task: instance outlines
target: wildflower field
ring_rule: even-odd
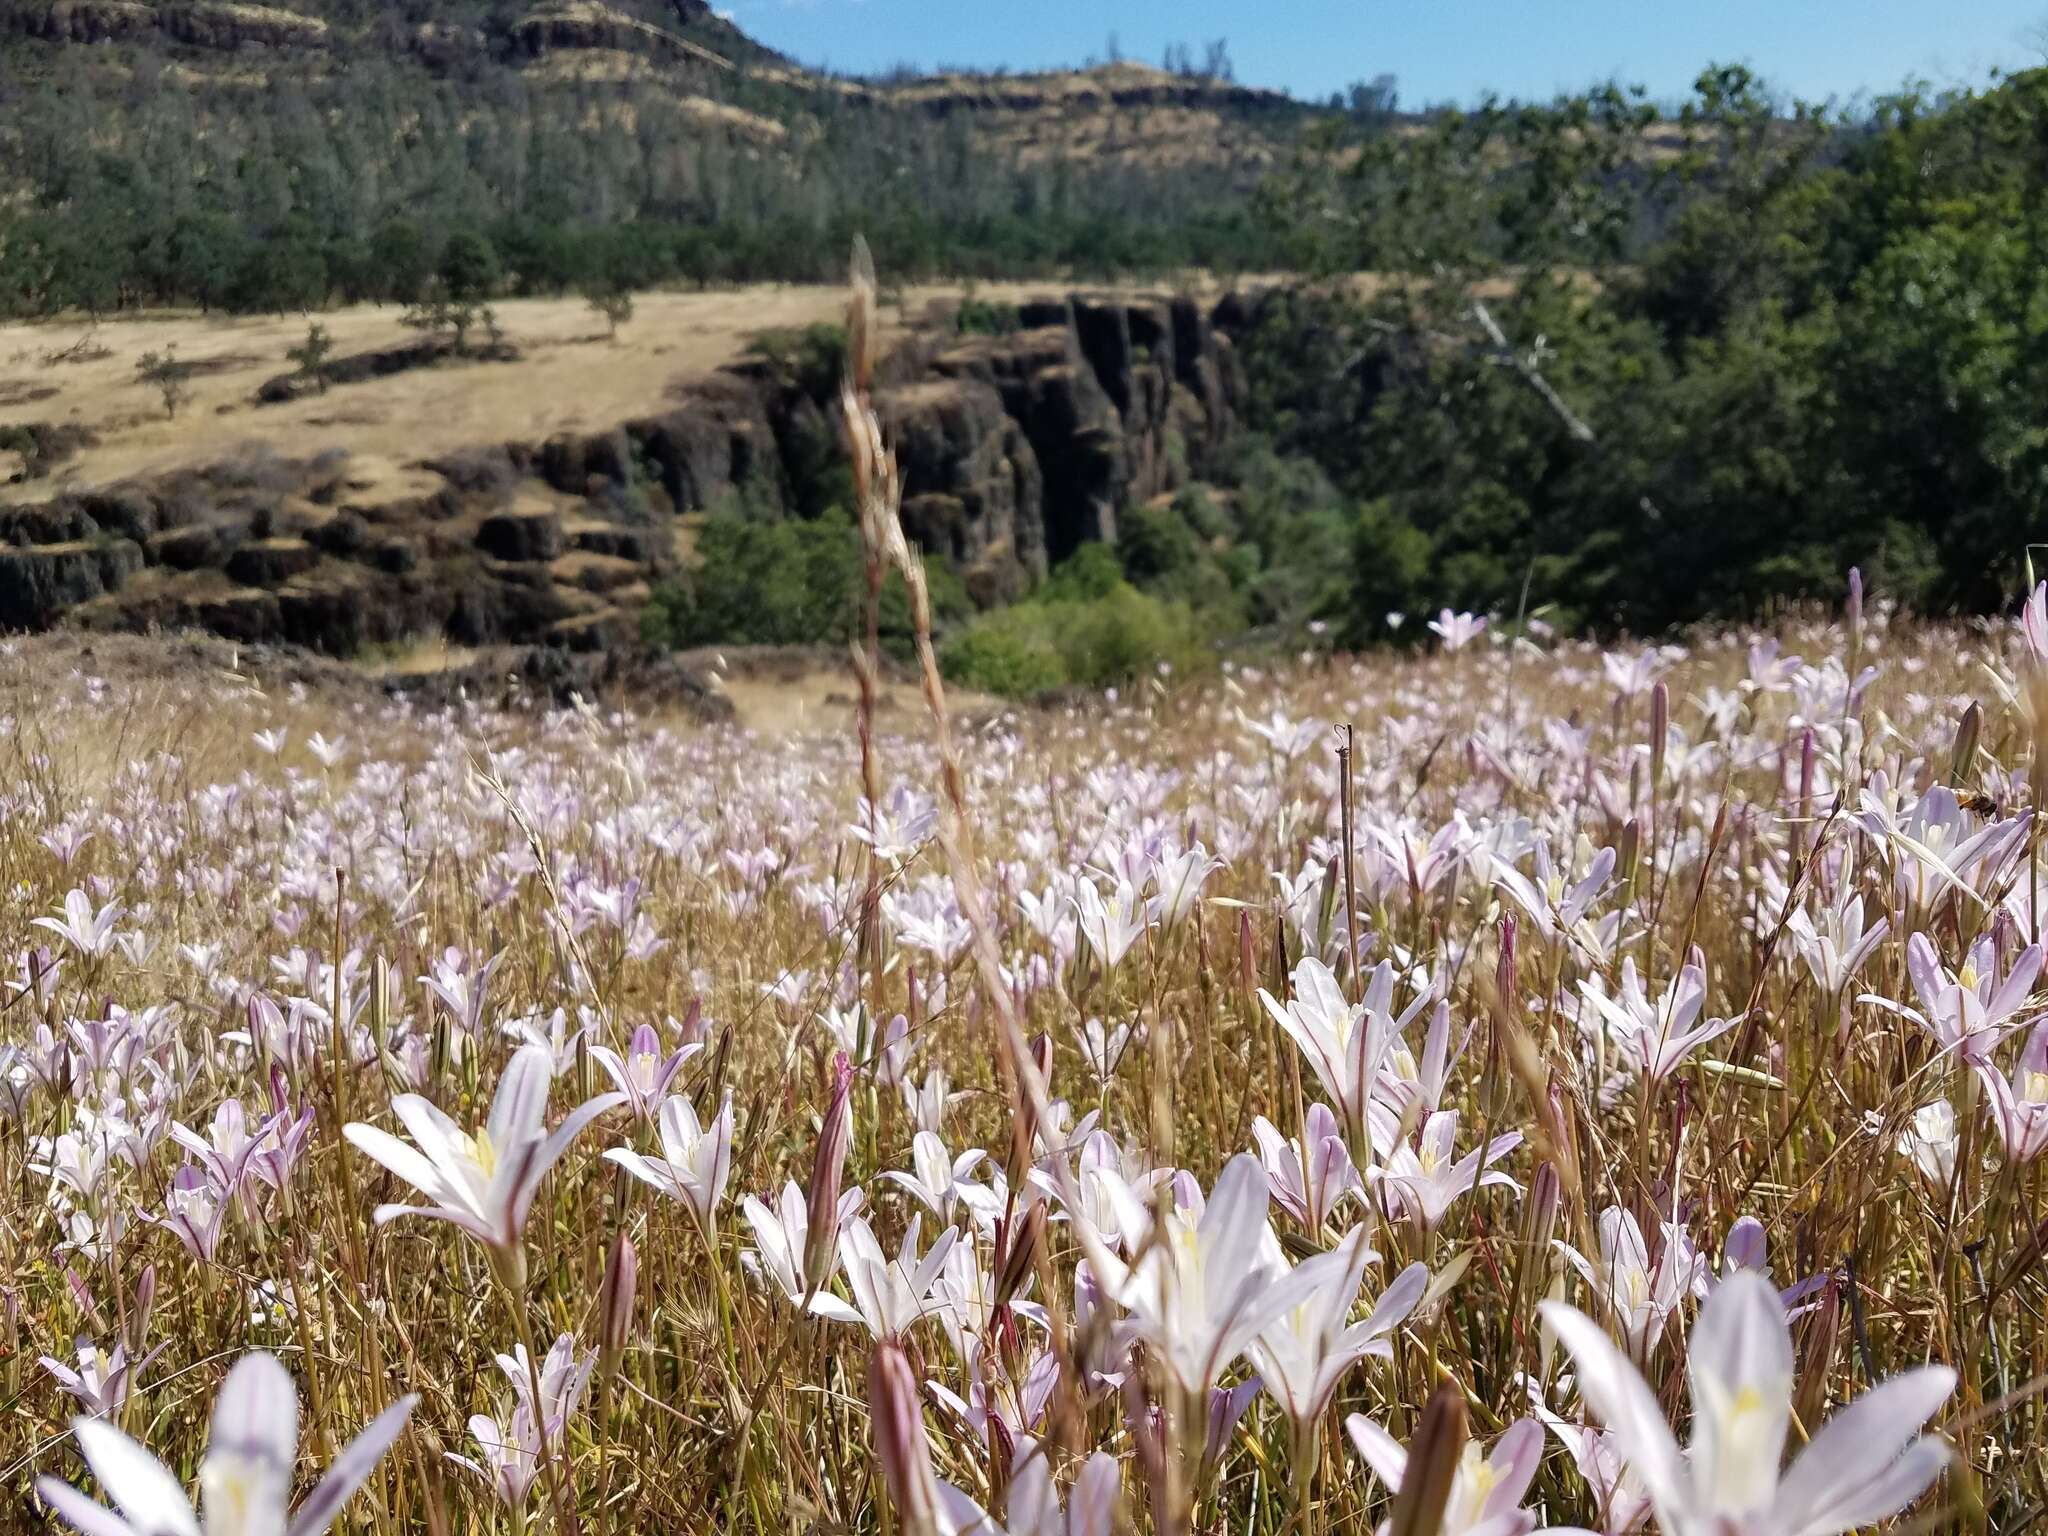
[[[1671,1536],[1818,1536],[1858,1529],[2021,1533],[2042,1520],[2048,1025],[2038,1025],[2040,867],[2029,790],[2048,673],[2048,623],[1909,623],[1852,589],[1843,611],[1644,649],[1544,640],[1446,613],[1425,654],[1234,666],[1082,703],[885,731],[851,708],[842,731],[771,739],[586,710],[541,717],[332,701],[206,672],[148,686],[2,658],[6,925],[0,1043],[0,1530],[60,1522],[95,1536],[671,1531],[1451,1533],[1653,1529]],[[886,459],[859,460],[873,508],[890,507]]]

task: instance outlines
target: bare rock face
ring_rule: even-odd
[[[143,566],[142,552],[131,541],[80,541],[0,549],[0,612],[11,616],[15,628],[45,628],[68,610],[117,589]]]
[[[515,508],[486,517],[479,527],[476,541],[479,548],[497,560],[516,563],[544,562],[554,560],[564,549],[560,516],[550,508]]]
[[[629,423],[623,431],[657,470],[663,488],[675,512],[726,510],[780,516],[788,504],[778,436],[770,415],[767,394],[757,381],[727,370],[683,389],[675,408],[660,416]]]
[[[0,632],[74,622],[103,628],[200,627],[245,643],[283,642],[345,657],[368,645],[437,633],[464,645],[518,644],[582,658],[636,645],[640,608],[674,569],[686,515],[713,513],[772,519],[813,513],[840,451],[834,412],[770,364],[754,361],[676,386],[658,412],[602,430],[472,449],[415,465],[364,458],[298,463],[266,458],[0,507]],[[1013,600],[1084,542],[1114,540],[1119,508],[1173,491],[1217,461],[1235,428],[1236,369],[1229,343],[1191,300],[1078,296],[1024,306],[1025,327],[1010,335],[961,338],[947,328],[914,334],[881,364],[876,404],[903,471],[905,529],[928,554],[949,562],[980,605]],[[375,367],[418,361],[395,353]],[[560,675],[594,676],[581,662]]]
[[[902,517],[906,532],[928,553],[944,557],[965,574],[978,600],[992,602],[1015,596],[1047,572],[1042,520],[1043,480],[1028,438],[1006,411],[1000,393],[979,380],[942,378],[885,391],[876,398],[877,412],[896,449],[904,486]]]

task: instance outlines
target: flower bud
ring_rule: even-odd
[[[1852,567],[1848,574],[1848,593],[1846,617],[1851,653],[1855,654],[1860,647],[1863,612],[1864,588],[1860,568]]]
[[[1395,1496],[1387,1536],[1438,1536],[1468,1433],[1465,1407],[1460,1387],[1453,1381],[1445,1381],[1434,1391],[1425,1406],[1417,1429],[1410,1442],[1405,1473]]]
[[[637,1252],[629,1236],[622,1230],[617,1234],[609,1254],[601,1294],[599,1340],[602,1369],[608,1374],[616,1370],[631,1337],[637,1284]]]
[[[678,1025],[678,1045],[683,1046],[694,1044],[701,1045],[707,1043],[708,1029],[704,1016],[701,997],[692,996]]]
[[[1798,1421],[1810,1437],[1819,1424],[1827,1402],[1828,1388],[1841,1320],[1841,1281],[1830,1274],[1808,1319],[1800,1356],[1802,1364],[1794,1395],[1794,1411]]]
[[[916,1378],[902,1346],[892,1339],[879,1341],[870,1358],[867,1375],[868,1404],[877,1459],[903,1536],[931,1536],[938,1530],[938,1493],[923,1422]]]
[[[1651,701],[1650,780],[1653,793],[1662,785],[1669,728],[1669,696],[1667,683],[1660,679],[1653,687]]]
[[[146,1266],[138,1280],[130,1310],[128,1343],[131,1354],[139,1356],[144,1355],[149,1322],[157,1289],[157,1270],[152,1262]]]
[[[992,1507],[1003,1508],[1007,1506],[1017,1453],[1017,1446],[1014,1431],[1001,1413],[991,1411],[987,1417],[989,1449],[989,1476]]]
[[[1948,781],[1953,786],[1962,786],[1969,781],[1976,756],[1983,718],[1981,704],[1973,700],[1959,722],[1953,748]]]
[[[808,1198],[808,1226],[804,1257],[806,1286],[814,1293],[822,1290],[832,1271],[836,1257],[841,1183],[852,1130],[851,1092],[853,1071],[848,1055],[842,1051],[835,1056],[833,1087],[819,1135]]]
[[[1013,1133],[1008,1166],[1005,1171],[1012,1187],[1022,1186],[1035,1160],[1038,1127],[1033,1098],[1025,1088],[1021,1078],[1023,1069],[1020,1063],[1019,1074],[1020,1080],[1015,1086],[1016,1101],[1013,1114]],[[1028,1043],[1030,1061],[1049,1099],[1053,1059],[1053,1043],[1049,1033],[1042,1032]]]
[[[1512,913],[1502,914],[1499,925],[1499,950],[1496,978],[1496,993],[1501,1004],[1510,1009],[1515,1009],[1519,995],[1517,979],[1517,945],[1518,925]]]
[[[1002,1252],[994,1295],[997,1306],[1007,1304],[1023,1291],[1033,1276],[1036,1254],[1043,1241],[1046,1224],[1046,1207],[1043,1201],[1034,1201],[1022,1215],[1013,1217],[1002,1229]]]
[[[1556,1165],[1546,1160],[1537,1169],[1532,1180],[1526,1208],[1527,1224],[1526,1252],[1530,1263],[1541,1263],[1546,1259],[1556,1230],[1562,1199],[1562,1184]]]

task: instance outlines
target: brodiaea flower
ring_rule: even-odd
[[[2035,1027],[2009,1080],[1986,1063],[1976,1069],[1987,1091],[1988,1106],[2009,1162],[2027,1162],[2048,1150],[2048,1023]]]
[[[635,1028],[624,1055],[606,1046],[590,1046],[589,1053],[612,1079],[619,1091],[626,1095],[636,1120],[652,1120],[678,1073],[693,1055],[703,1049],[702,1044],[686,1044],[664,1057],[659,1036],[652,1025],[644,1023]]]
[[[1914,933],[1907,941],[1907,968],[1925,1012],[1874,994],[1866,994],[1859,999],[1913,1021],[1931,1033],[1944,1050],[1954,1051],[1967,1063],[1981,1063],[2004,1036],[2025,1021],[2018,1017],[2042,968],[2044,952],[2039,943],[2020,951],[2001,982],[1996,943],[1988,936],[1974,945],[1959,972],[1949,973],[1925,933]]]
[[[1466,1442],[1453,1469],[1440,1523],[1433,1528],[1442,1536],[1526,1536],[1537,1529],[1539,1516],[1519,1507],[1541,1461],[1544,1431],[1534,1418],[1525,1418],[1512,1423],[1496,1442],[1490,1456],[1475,1442]],[[1377,1422],[1355,1413],[1345,1421],[1346,1431],[1363,1459],[1390,1491],[1399,1491],[1407,1474],[1412,1447],[1404,1450]],[[1559,1528],[1554,1536],[1572,1536],[1568,1530]]]
[[[214,1408],[207,1451],[199,1469],[203,1525],[175,1475],[138,1443],[102,1421],[82,1418],[72,1425],[80,1449],[119,1515],[53,1478],[39,1478],[36,1491],[61,1517],[88,1536],[321,1536],[397,1437],[418,1399],[409,1395],[386,1410],[347,1447],[288,1524],[286,1512],[297,1448],[297,1402],[292,1380],[273,1355],[258,1353],[243,1357],[224,1382]]]
[[[1348,1141],[1357,1156],[1366,1148],[1367,1105],[1382,1067],[1402,1031],[1427,1000],[1427,992],[1417,996],[1399,1016],[1392,1012],[1395,975],[1392,961],[1383,961],[1372,973],[1362,1005],[1350,1005],[1329,968],[1313,956],[1298,963],[1292,976],[1294,999],[1284,1006],[1262,988],[1258,995],[1270,1015],[1296,1043],[1344,1119]]]
[[[546,1103],[553,1074],[552,1055],[545,1047],[530,1045],[517,1050],[500,1081],[486,1126],[470,1135],[424,1098],[407,1093],[392,1100],[393,1111],[413,1136],[418,1149],[375,1127],[357,1122],[343,1128],[349,1141],[391,1172],[413,1184],[434,1203],[425,1207],[385,1203],[374,1212],[379,1224],[413,1213],[453,1223],[508,1259],[516,1258],[521,1231],[541,1180],[585,1126],[626,1098],[617,1092],[597,1096],[570,1114],[551,1136],[545,1132]]]
[[[669,1198],[678,1200],[690,1209],[707,1241],[716,1230],[716,1212],[730,1176],[735,1111],[729,1093],[709,1128],[701,1126],[692,1103],[679,1096],[669,1098],[660,1109],[658,1125],[664,1157],[646,1157],[628,1148],[612,1148],[603,1155]]]
[[[1920,1431],[1953,1391],[1956,1373],[1939,1365],[1912,1370],[1882,1382],[1820,1426],[1788,1470],[1779,1470],[1791,1417],[1794,1361],[1790,1332],[1779,1296],[1766,1278],[1740,1269],[1714,1289],[1691,1336],[1687,1361],[1694,1417],[1692,1445],[1682,1455],[1651,1389],[1595,1322],[1560,1302],[1544,1302],[1540,1314],[1577,1362],[1579,1393],[1607,1424],[1649,1498],[1663,1536],[1832,1536],[1886,1520],[1919,1497],[1938,1477],[1950,1458],[1945,1443]]]
[[[1420,1262],[1403,1271],[1362,1322],[1346,1325],[1367,1268],[1378,1256],[1366,1245],[1364,1228],[1355,1228],[1335,1250],[1305,1259],[1294,1273],[1313,1277],[1311,1292],[1266,1325],[1250,1348],[1250,1357],[1266,1389],[1301,1434],[1308,1433],[1327,1408],[1346,1373],[1365,1356],[1392,1357],[1391,1333],[1423,1297],[1429,1274]]]
[[[1632,958],[1623,961],[1621,997],[1611,999],[1595,977],[1581,981],[1581,991],[1606,1023],[1609,1034],[1625,1061],[1656,1084],[1666,1080],[1695,1049],[1732,1029],[1742,1018],[1713,1018],[1695,1026],[1707,996],[1706,971],[1698,964],[1688,964],[1667,987],[1659,1004],[1651,1005]]]

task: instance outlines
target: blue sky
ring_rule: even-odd
[[[806,62],[869,73],[903,62],[1037,67],[1074,63],[1105,53],[1112,32],[1126,56],[1157,64],[1167,44],[1227,37],[1240,80],[1315,97],[1385,71],[1399,76],[1403,102],[1469,101],[1486,89],[1539,98],[1611,77],[1646,85],[1660,100],[1678,96],[1707,61],[1743,61],[1792,92],[1815,99],[1891,89],[1911,75],[1941,84],[1980,83],[1993,66],[2010,69],[2043,62],[2031,35],[2048,31],[2048,0],[1701,0],[1675,7],[1652,0],[1006,0],[723,0],[723,7],[756,38]]]

